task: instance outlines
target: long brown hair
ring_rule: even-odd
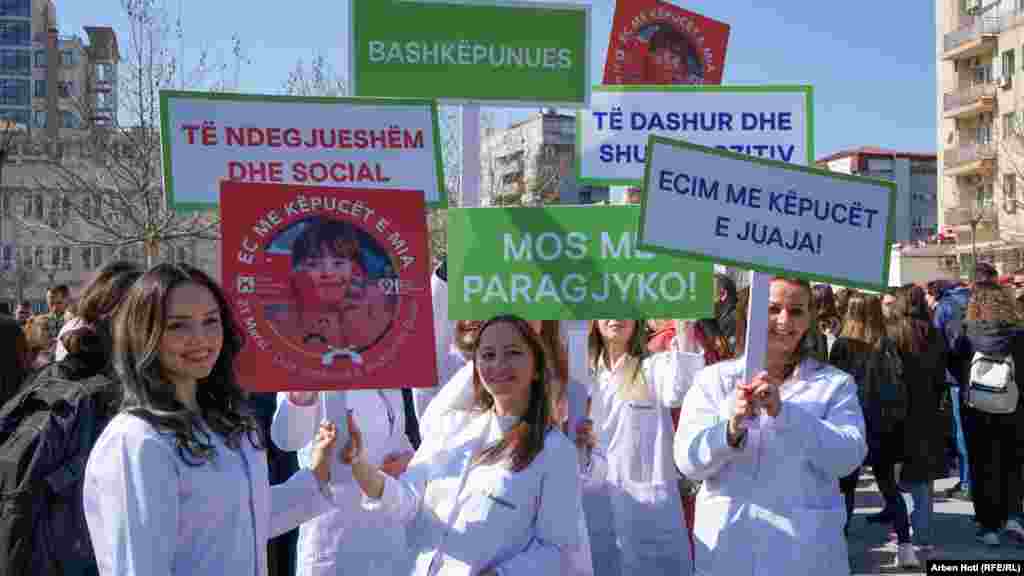
[[[551,413],[556,414],[558,403],[567,389],[569,379],[568,358],[568,352],[562,339],[559,320],[546,320],[541,323],[540,337],[547,355],[549,367],[553,372],[553,376],[548,383],[549,389],[548,393],[552,402]]]
[[[493,464],[509,459],[510,470],[517,472],[525,469],[544,448],[544,440],[552,421],[551,404],[549,400],[547,363],[544,344],[526,321],[519,317],[511,315],[500,315],[484,322],[478,331],[473,353],[474,366],[473,381],[476,408],[482,411],[490,410],[494,405],[494,398],[484,387],[479,374],[478,356],[482,334],[492,325],[506,323],[516,328],[532,354],[535,366],[535,373],[530,385],[528,407],[521,419],[499,442],[486,448],[474,459],[474,463]]]
[[[966,320],[973,321],[990,321],[1006,323],[1014,323],[1017,318],[1016,308],[1013,297],[1008,290],[996,284],[988,282],[978,282],[972,291],[966,310]]]
[[[855,293],[850,298],[841,336],[850,339],[866,343],[872,346],[878,346],[885,333],[885,327],[880,300],[877,296],[861,293]]]
[[[911,295],[911,289],[907,287],[891,289],[889,295],[894,298],[894,302],[885,321],[885,331],[889,338],[895,343],[898,350],[904,355],[915,355],[924,352],[928,343],[928,323],[914,316],[914,306]]]
[[[243,437],[247,437],[254,447],[262,449],[265,445],[259,431],[258,423],[246,404],[247,396],[236,381],[236,361],[244,343],[244,337],[235,320],[225,294],[216,281],[201,270],[185,264],[175,265],[164,263],[152,267],[136,281],[116,311],[113,324],[114,365],[123,388],[122,411],[144,419],[161,434],[174,438],[179,456],[190,466],[199,466],[215,460],[217,453],[211,432],[220,436],[230,449],[239,449]],[[197,413],[193,413],[175,397],[175,386],[166,379],[160,359],[160,345],[167,326],[168,299],[175,288],[192,282],[209,290],[217,302],[223,336],[223,345],[210,375],[199,382],[196,391]]]

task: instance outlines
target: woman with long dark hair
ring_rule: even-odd
[[[366,499],[365,506],[406,523],[414,574],[529,574],[533,576],[562,575],[564,553],[577,545],[579,492],[575,449],[553,423],[548,385],[549,372],[543,344],[528,323],[514,316],[499,316],[484,322],[479,331],[472,362],[474,403],[470,407],[445,410],[431,433],[426,434],[407,470],[398,478],[390,477],[368,461],[360,427],[349,418],[350,440],[342,454]]]
[[[322,426],[310,469],[297,473],[284,484],[270,488],[264,445],[257,422],[244,406],[246,397],[236,381],[235,364],[243,343],[221,288],[202,271],[185,265],[160,264],[136,281],[114,318],[114,365],[124,391],[121,411],[106,428],[92,450],[85,471],[84,510],[100,574],[165,576],[176,575],[266,574],[267,539],[292,529],[323,511],[328,502],[324,493],[329,479],[329,455],[336,433],[330,425]]]
[[[762,574],[849,574],[847,546],[842,534],[845,512],[837,481],[862,463],[865,451],[863,419],[851,376],[814,359],[816,322],[812,290],[807,282],[777,277],[770,284],[768,333],[765,371],[745,379],[743,359],[715,364],[699,372],[685,399],[674,448],[676,466],[688,477],[704,481],[697,497],[695,573],[709,575]]]
[[[895,345],[904,368],[903,378],[907,388],[907,416],[903,428],[903,462],[899,483],[910,492],[913,500],[913,509],[910,519],[913,530],[912,539],[916,546],[931,546],[930,522],[933,510],[932,492],[934,480],[943,474],[945,428],[939,407],[946,390],[945,377],[946,341],[926,318],[919,318],[924,301],[922,290],[915,303],[914,287],[895,288],[884,296],[882,302],[887,336]]]

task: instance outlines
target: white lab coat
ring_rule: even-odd
[[[865,458],[864,422],[853,379],[848,374],[811,359],[803,360],[796,375],[781,388],[782,408],[776,419],[763,414],[753,421],[744,444],[737,450],[726,445],[727,424],[735,402],[737,384],[743,379],[743,359],[715,364],[699,373],[685,400],[675,440],[674,455],[680,470],[690,478],[704,481],[696,502],[696,574],[738,576],[761,575],[849,575],[847,544],[843,533],[846,511],[837,480],[851,473]]]
[[[467,411],[472,409],[474,397],[472,380],[474,365],[471,361],[461,368],[449,381],[429,405],[419,422],[421,435],[424,439],[440,433],[452,411]],[[590,542],[582,507],[582,499],[577,504],[577,523],[578,537],[576,546],[564,552],[568,566],[566,573],[575,576],[589,576],[594,574]],[[585,410],[586,395],[580,382],[571,381],[568,387],[569,415],[570,422],[579,420],[578,414]],[[570,432],[570,437],[576,436],[574,427]],[[583,486],[579,480],[579,487]]]
[[[624,379],[633,378],[636,359],[624,356],[611,371],[602,366],[595,376],[591,398],[591,414],[597,438],[590,477],[584,487],[584,507],[587,517],[596,574],[611,576],[639,574],[691,574],[692,564],[678,486],[679,475],[672,461],[672,423],[670,409],[680,406],[694,374],[704,365],[702,354],[671,351],[649,356],[640,362],[640,375],[646,388],[646,398],[632,399],[623,397],[620,389]]]
[[[473,575],[494,566],[504,575],[559,576],[563,573],[563,552],[574,547],[578,538],[576,513],[579,496],[575,463],[575,449],[559,430],[552,428],[546,435],[544,448],[524,471],[512,472],[505,464],[472,466],[470,462],[474,453],[499,439],[519,418],[499,417],[492,412],[449,410],[442,418],[432,435],[426,436],[405,474],[398,479],[387,477],[381,499],[364,498],[365,508],[391,515],[409,524],[409,543],[414,564],[413,574],[420,576],[439,574],[450,576]]]
[[[407,573],[409,569],[405,553],[407,546],[404,526],[392,518],[364,511],[361,505],[362,495],[350,474],[350,468],[346,467],[347,478],[332,479],[331,490],[334,505],[328,512],[301,525],[299,532],[296,576],[389,575]],[[347,407],[361,427],[369,461],[378,466],[389,453],[413,451],[405,433],[405,418],[400,390],[356,390],[347,392],[326,392],[328,396],[345,394]],[[307,407],[294,405],[283,392],[277,395],[277,409],[271,429],[275,444],[289,450],[299,449],[299,463],[307,467],[318,423],[325,418],[320,393],[313,405]]]
[[[454,345],[455,323],[450,321],[448,315],[448,295],[447,282],[439,277],[436,270],[431,277],[431,292],[435,341],[435,355],[437,366],[438,381],[435,386],[427,388],[416,388],[412,390],[415,412],[418,420],[422,420],[429,404],[442,388],[467,361],[463,355]]]
[[[218,455],[213,463],[189,467],[178,454],[173,438],[160,434],[152,425],[137,417],[121,413],[113,419],[100,436],[90,454],[84,475],[84,511],[100,574],[106,576],[218,576],[236,574],[263,576],[267,574],[266,542],[325,511],[329,505],[311,471],[302,469],[283,484],[270,487],[266,454],[243,439],[241,451],[229,450],[217,434],[210,434]]]

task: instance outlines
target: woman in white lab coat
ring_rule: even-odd
[[[408,573],[409,568],[404,552],[407,548],[405,526],[392,518],[362,510],[361,493],[350,477],[344,479],[340,475],[330,484],[334,507],[328,512],[303,524],[299,531],[296,576],[388,575]],[[368,459],[390,476],[399,476],[413,455],[413,448],[406,435],[401,390],[389,389],[323,393],[307,392],[278,393],[278,403],[271,430],[272,439],[282,450],[299,451],[299,465],[307,466],[312,453],[316,424],[334,416],[343,417],[339,410],[327,407],[345,406],[364,427],[363,436]]]
[[[427,434],[405,473],[397,479],[388,476],[369,462],[357,423],[350,421],[350,441],[343,452],[364,495],[366,508],[407,522],[415,575],[499,575],[562,576],[564,551],[574,548],[578,537],[578,488],[574,447],[551,422],[544,347],[526,322],[513,316],[499,316],[482,324],[474,354],[473,407],[446,411],[431,433]]]
[[[554,422],[563,429],[571,440],[575,441],[576,429],[586,417],[587,392],[585,384],[579,380],[569,377],[569,364],[566,345],[562,338],[561,321],[527,321],[528,325],[539,338],[544,348],[549,372],[547,389]],[[472,359],[478,328],[470,332],[470,323],[461,321],[456,325],[456,336],[459,348],[468,352],[470,362],[457,371],[432,401],[420,419],[420,427],[423,437],[432,433],[445,419],[450,410],[471,410],[475,401],[474,377],[475,371]],[[589,539],[580,501],[579,518],[579,537],[576,548],[566,551],[567,562],[571,565],[570,576],[590,576],[594,574]]]
[[[849,574],[847,547],[843,532],[846,511],[837,481],[861,464],[866,452],[863,415],[856,394],[856,385],[849,375],[814,359],[816,321],[811,289],[807,282],[778,278],[771,282],[765,371],[745,381],[743,359],[716,364],[700,372],[685,399],[674,447],[676,465],[687,477],[704,481],[696,502],[696,574],[733,576],[811,574],[818,576]]]
[[[593,377],[590,412],[596,443],[589,462],[591,472],[583,496],[596,574],[612,576],[639,574],[690,574],[692,567],[678,484],[680,477],[672,461],[672,430],[671,409],[679,406],[694,374],[704,366],[702,352],[680,352],[677,345],[669,352],[647,356],[645,322],[631,320],[592,320],[588,342],[588,361]]]
[[[317,515],[327,507],[330,452],[336,432],[331,425],[322,426],[308,468],[297,473],[281,486],[269,486],[267,459],[255,420],[242,410],[244,396],[235,379],[234,366],[242,344],[225,297],[216,283],[200,270],[184,265],[160,264],[137,280],[114,318],[114,363],[125,392],[121,412],[105,429],[89,455],[84,478],[84,511],[100,574],[149,576],[246,574],[267,575],[266,541]]]

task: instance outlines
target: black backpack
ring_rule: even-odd
[[[115,413],[118,384],[103,373],[80,381],[63,379],[51,373],[42,374],[0,409],[0,576],[47,575],[70,574],[96,563],[83,511],[83,475],[89,453],[100,433]]]

